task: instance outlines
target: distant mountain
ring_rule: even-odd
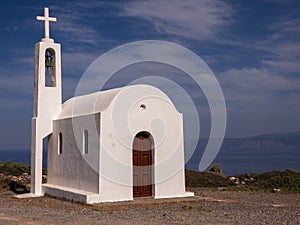
[[[294,147],[300,147],[300,132],[290,132],[288,133],[266,134],[257,136],[241,138],[225,138],[223,142],[223,147],[229,147],[250,148],[267,148]]]
[[[259,173],[271,170],[282,170],[288,168],[293,168],[300,171],[299,163],[300,157],[300,132],[295,132],[291,133],[268,134],[250,137],[238,138],[225,138],[223,141],[222,146],[213,162],[221,164],[225,175],[234,174],[245,173],[249,171]],[[199,164],[202,158],[208,142],[208,139],[200,139],[196,148],[186,165],[187,170],[188,169],[197,171],[199,168]],[[214,142],[214,139],[209,140]],[[219,142],[221,140],[215,139]]]

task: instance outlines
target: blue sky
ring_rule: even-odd
[[[139,40],[161,40],[174,42],[192,50],[204,60],[216,76],[222,88],[226,102],[228,117],[226,137],[239,137],[270,133],[300,131],[300,125],[300,2],[285,0],[258,0],[244,1],[240,0],[224,1],[197,0],[183,1],[179,0],[125,1],[76,0],[72,1],[33,1],[5,0],[0,2],[0,41],[1,45],[0,64],[0,150],[17,149],[30,149],[30,125],[33,103],[34,44],[43,37],[43,23],[35,20],[36,15],[43,15],[43,7],[50,7],[50,15],[57,18],[57,23],[51,24],[51,36],[57,42],[62,44],[62,58],[63,96],[64,100],[73,96],[77,83],[88,66],[103,53],[122,44]],[[193,85],[183,81],[182,83],[197,105],[200,115],[202,136],[208,136],[210,123],[209,110],[205,99]],[[114,76],[107,88],[125,85],[138,77],[121,76]]]

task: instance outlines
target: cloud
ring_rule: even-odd
[[[228,128],[227,136],[234,137],[248,136],[252,134],[260,134],[272,132],[294,131],[299,130],[300,121],[296,119],[298,117],[300,110],[299,97],[300,83],[299,79],[276,74],[265,67],[261,68],[252,68],[230,69],[221,73],[218,78],[223,90],[227,107],[228,117]]]
[[[292,108],[294,108],[295,97],[298,97],[294,94],[300,89],[300,81],[295,78],[293,78],[276,74],[272,71],[270,71],[266,68],[242,68],[240,69],[229,69],[219,74],[219,81],[223,90],[228,109],[228,110],[236,112],[235,113],[248,110],[249,112],[259,108],[263,111],[266,111],[266,105],[274,109],[274,107],[283,104],[288,104],[287,99],[291,104]],[[275,109],[272,114],[278,114]]]
[[[284,59],[280,61],[272,60],[264,60],[263,63],[266,66],[270,68],[270,70],[279,72],[284,73],[291,73],[300,72],[300,65],[299,60],[284,60]]]
[[[270,57],[274,58],[276,57],[279,59],[292,59],[296,57],[300,57],[300,19],[291,17],[282,17],[268,26],[268,31],[270,34],[263,39],[261,39],[255,42],[255,49],[262,50],[270,54]]]
[[[111,43],[112,41],[101,36],[101,32],[100,28],[102,27],[101,23],[106,15],[107,16],[114,6],[116,8],[116,3],[107,2],[91,0],[89,1],[77,1],[58,3],[51,7],[51,16],[56,17],[57,19],[57,23],[53,24],[51,29],[59,36],[65,38],[70,44],[74,49],[72,51],[76,51],[79,49],[98,46],[101,42],[102,46],[105,43]],[[106,6],[108,10],[103,14],[102,14],[97,11],[102,10]]]
[[[225,59],[230,65],[217,75],[223,90],[226,102],[228,114],[228,136],[248,136],[252,134],[271,132],[294,131],[299,130],[300,124],[298,117],[300,110],[299,98],[300,84],[299,74],[300,70],[299,57],[300,59],[300,20],[286,15],[270,24],[263,24],[265,31],[259,38],[241,39],[236,44],[226,40],[224,44],[229,44],[235,48],[230,55],[230,60],[222,57],[223,64]],[[234,65],[234,59],[238,62]]]
[[[233,79],[233,82],[239,82],[242,86],[249,85],[258,81],[261,81],[252,88],[259,90],[259,88],[263,89],[267,91],[273,90],[274,91],[299,89],[300,79],[292,75],[300,72],[300,66],[299,62],[300,54],[300,19],[287,17],[281,18],[271,24],[267,25],[267,30],[263,36],[256,40],[247,40],[248,44],[244,43],[240,46],[245,59],[251,60],[252,57],[257,62],[256,65],[245,63],[242,68],[237,69],[233,68],[226,71],[222,74],[227,75]],[[234,58],[234,54],[231,59],[231,62]],[[237,55],[236,58],[240,56],[243,55]]]
[[[294,32],[299,33],[300,27],[300,19],[298,18],[281,18],[281,19],[277,21],[271,25],[271,29],[278,31],[282,32],[280,33],[282,34],[291,33],[289,32],[296,33]]]
[[[56,31],[58,35],[61,35],[70,41],[75,42],[86,44],[95,45],[97,44],[97,37],[98,35],[96,31],[92,26],[87,23],[85,23],[86,19],[86,12],[82,12],[75,7],[68,4],[67,7],[52,7],[52,12],[53,10],[56,18],[57,16],[57,22],[52,28],[55,33]]]
[[[154,25],[155,30],[161,33],[168,33],[174,35],[188,38],[205,40],[213,38],[226,27],[232,23],[232,16],[234,11],[230,5],[218,0],[214,1],[206,0],[193,0],[187,1],[175,0],[171,1],[165,0],[141,1],[131,1],[123,5],[123,15],[131,17],[136,17],[147,21]]]
[[[264,68],[259,69],[255,68],[244,68],[240,69],[230,69],[220,74],[219,78],[225,93],[226,100],[234,100],[243,101],[252,100],[257,101],[260,99],[262,100],[270,95],[274,96],[277,92],[284,91],[296,91],[300,89],[300,81],[295,79],[290,78],[278,75],[271,72]]]

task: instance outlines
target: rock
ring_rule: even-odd
[[[46,175],[42,175],[42,183],[47,183],[47,176]]]
[[[232,176],[228,178],[230,179],[229,180],[233,182],[235,181],[236,177]]]
[[[227,189],[227,187],[218,187],[218,190],[222,191],[226,191]]]
[[[17,176],[9,176],[10,180],[17,182],[19,180]]]
[[[281,189],[279,188],[273,188],[272,192],[275,193],[277,193],[281,191]]]
[[[237,177],[231,176],[233,177],[229,177],[229,180],[232,182],[236,185],[237,185],[241,184],[240,179]],[[244,181],[243,180],[243,182],[244,182]]]

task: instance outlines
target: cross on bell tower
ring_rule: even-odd
[[[45,38],[42,39],[42,41],[52,41],[53,43],[53,39],[50,38],[50,23],[48,22],[55,22],[58,20],[54,17],[49,17],[49,8],[45,7],[44,10],[44,16],[37,16],[36,19],[40,21],[44,21],[44,28]]]

